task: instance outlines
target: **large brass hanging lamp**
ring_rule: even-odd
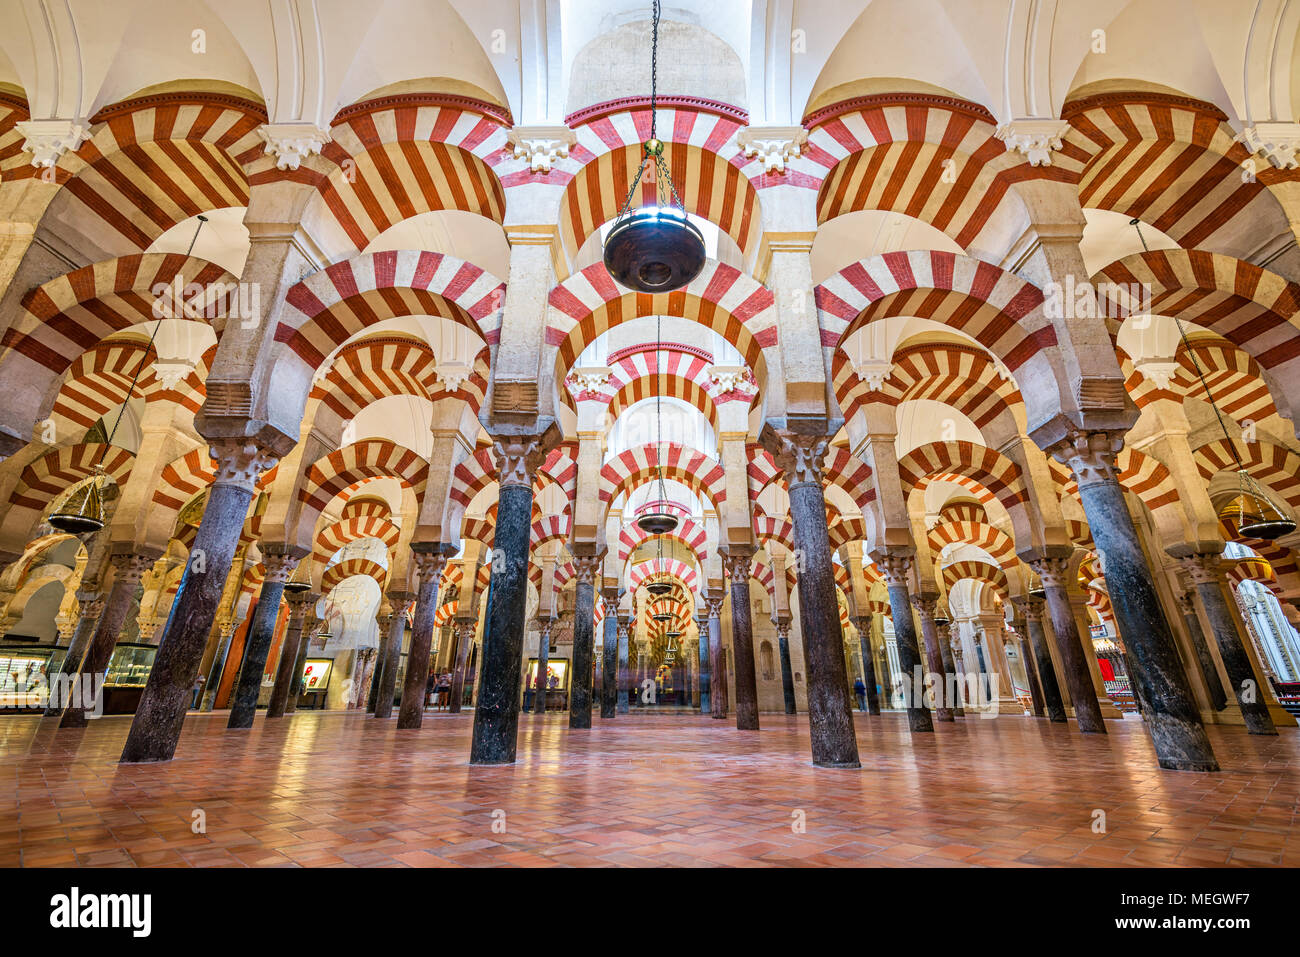
[[[107,481],[101,466],[96,465],[94,476],[68,494],[59,508],[48,517],[47,522],[58,531],[76,535],[99,531],[105,524],[105,513],[102,488]]]
[[[653,0],[650,136],[642,146],[642,157],[623,207],[606,237],[603,258],[606,267],[615,280],[627,288],[644,293],[666,293],[685,287],[702,271],[707,255],[703,234],[688,219],[664,157],[664,144],[656,135],[658,29],[660,18],[660,0]],[[648,179],[655,187],[656,205],[633,208],[633,202],[642,179],[648,172]]]

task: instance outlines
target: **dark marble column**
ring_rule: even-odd
[[[1041,599],[1027,598],[1013,599],[1025,620],[1028,637],[1048,719],[1054,723],[1066,723],[1067,717],[1042,623],[1044,607]]]
[[[286,715],[295,713],[300,697],[307,659],[311,643],[316,640],[324,626],[324,621],[309,611],[304,624],[298,652],[289,688],[285,711]]]
[[[925,705],[921,688],[915,687],[917,676],[922,667],[921,659],[912,612],[908,579],[912,570],[913,554],[910,545],[907,549],[897,548],[879,553],[875,560],[886,582],[893,621],[900,668],[905,676],[903,687],[910,730],[914,732],[933,732],[932,714]]]
[[[959,696],[965,703],[966,687],[964,665],[964,653],[959,639],[951,635],[951,625],[946,625],[942,630],[948,633],[948,638],[953,656],[954,669],[958,679],[957,684]],[[964,714],[964,710],[959,712]]]
[[[927,664],[935,685],[935,701],[934,716],[938,721],[955,721],[954,709],[947,699],[947,687],[944,678],[945,671],[934,617],[937,606],[937,599],[927,595],[917,595],[912,597],[912,605],[917,611],[921,626],[921,630]]]
[[[1013,620],[1013,627],[1020,639],[1021,659],[1024,666],[1031,696],[1033,716],[1041,717],[1046,715],[1043,692],[1039,681],[1028,634],[1027,623],[1023,615],[1018,615]]]
[[[1227,705],[1227,697],[1217,668],[1208,646],[1190,591],[1179,591],[1176,596],[1179,608],[1183,615],[1186,628],[1197,657],[1198,665],[1209,695],[1211,704],[1215,711],[1223,711]]]
[[[534,690],[533,707],[533,712],[537,714],[544,714],[546,710],[547,688],[546,679],[549,657],[550,638],[555,619],[548,617],[539,619],[537,686]]]
[[[734,546],[723,555],[723,563],[730,581],[730,591],[733,631],[732,635],[736,686],[734,696],[737,730],[759,730],[759,723],[752,626],[752,608],[750,603],[749,580],[752,548]]]
[[[621,714],[627,714],[630,710],[630,700],[629,646],[633,617],[626,615],[619,616],[617,629],[618,651],[618,694],[617,711]]]
[[[550,436],[517,436],[498,438],[493,442],[500,489],[494,544],[493,570],[481,652],[481,673],[469,763],[483,765],[514,763],[516,755],[521,661],[523,651],[534,478],[548,451]],[[588,656],[592,623],[590,605],[587,612]],[[586,680],[590,683],[590,656],[586,663]]]
[[[277,665],[276,675],[266,715],[268,719],[284,717],[291,696],[296,698],[296,668],[303,640],[304,624],[307,616],[315,607],[321,596],[309,590],[294,589],[285,591],[285,599],[289,609],[284,640]]]
[[[594,580],[600,570],[603,558],[600,554],[574,555],[575,577],[575,601],[570,689],[569,727],[575,729],[587,729],[591,728],[592,681],[594,650]]]
[[[78,591],[79,615],[68,650],[60,667],[59,676],[66,675],[68,681],[80,673],[81,666],[104,611],[106,597],[103,593]],[[66,707],[70,688],[61,684],[56,677],[51,684],[51,693],[44,716],[51,717],[62,715]]]
[[[953,650],[950,629],[951,621],[946,612],[939,612],[935,618],[936,633],[945,671],[945,688],[951,690],[953,712],[956,717],[964,717],[964,712],[961,681]]]
[[[858,615],[855,624],[859,634],[859,648],[864,674],[863,680],[866,687],[867,710],[870,715],[880,715],[879,694],[877,690],[877,680],[870,638],[871,615]]]
[[[215,439],[210,446],[217,468],[207,502],[157,655],[135,714],[121,758],[122,763],[167,761],[173,757],[187,709],[193,697],[193,686],[259,474],[275,465],[278,457],[247,438],[234,439]]]
[[[792,666],[789,647],[789,633],[791,622],[788,617],[773,618],[778,637],[784,708],[786,714],[796,714],[797,706]]]
[[[233,640],[233,634],[237,630],[239,623],[233,620],[221,620],[216,623],[217,644],[205,682],[199,710],[205,712],[213,711],[222,676]]]
[[[1255,672],[1235,617],[1224,592],[1225,584],[1221,567],[1221,556],[1216,553],[1200,553],[1181,558],[1181,562],[1190,575],[1218,646],[1224,666],[1249,733],[1257,735],[1274,735],[1278,733],[1265,702],[1265,686]]]
[[[117,552],[108,558],[114,570],[113,581],[104,610],[79,670],[80,688],[89,690],[91,681],[100,696],[104,676],[142,577],[163,553],[157,549],[141,549],[134,552]],[[87,720],[84,707],[68,706],[63,712],[59,728],[84,728]],[[82,693],[74,696],[79,705],[89,704]]]
[[[415,613],[409,648],[397,723],[398,731],[421,728],[426,701],[434,623],[437,614],[440,583],[448,556],[455,553],[456,546],[446,543],[420,542],[411,545],[418,582]]]
[[[1061,661],[1062,670],[1079,730],[1084,733],[1107,733],[1080,635],[1066,588],[1068,572],[1068,556],[1047,556],[1030,562],[1042,581],[1046,604]]]
[[[476,617],[459,617],[454,620],[453,631],[455,642],[455,655],[453,659],[453,669],[447,709],[449,713],[458,713],[462,710],[469,658],[474,644],[478,623]],[[490,607],[490,587],[488,598]]]
[[[715,719],[725,719],[727,715],[727,699],[726,676],[723,660],[721,625],[720,617],[725,598],[723,593],[711,591],[706,597],[709,613],[708,633],[709,649],[710,695],[710,716]]]
[[[244,647],[243,659],[232,698],[227,729],[247,729],[252,727],[267,659],[274,636],[284,586],[291,578],[299,560],[307,554],[307,550],[285,545],[266,544],[261,548],[266,571],[253,619],[248,631]]]
[[[380,609],[376,616],[378,643],[375,660],[367,697],[366,712],[373,715],[379,698],[379,691],[388,657],[388,648],[391,642],[392,609],[381,596]]]
[[[605,613],[603,621],[601,718],[614,718],[617,712],[618,694],[618,626],[617,605],[619,592],[617,588],[604,589]]]
[[[1072,469],[1090,530],[1102,558],[1114,614],[1128,646],[1132,677],[1147,706],[1143,716],[1162,768],[1178,770],[1216,771],[1220,768],[1203,726],[1171,632],[1163,614],[1158,594],[1124,498],[1115,470],[1115,456],[1123,445],[1122,433],[1074,431],[1050,451]]]
[[[709,617],[705,600],[701,596],[697,610],[696,623],[699,636],[697,649],[698,659],[698,707],[701,714],[707,714],[711,712],[710,689],[711,680],[710,665]]]

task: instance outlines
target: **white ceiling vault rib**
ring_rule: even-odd
[[[268,104],[271,123],[302,122],[324,127],[328,124],[326,96],[325,46],[317,0],[269,0],[275,47],[275,87],[273,100]]]
[[[31,115],[34,119],[73,119],[81,117],[84,103],[83,74],[80,38],[70,0],[22,0],[22,6],[32,44],[30,52],[34,59],[33,82],[27,90]]]

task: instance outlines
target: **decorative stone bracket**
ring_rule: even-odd
[[[788,127],[745,127],[739,132],[737,140],[746,158],[760,158],[766,173],[784,172],[788,163],[801,155],[801,147],[807,141],[808,131],[800,126]]]
[[[573,370],[567,380],[575,391],[581,394],[598,392],[609,380],[612,374],[612,369],[608,367],[585,367]]]
[[[277,168],[281,170],[297,170],[304,158],[320,153],[324,145],[332,140],[332,132],[309,123],[264,124],[255,131],[265,144],[264,153],[275,155]]]
[[[569,149],[577,143],[576,133],[567,126],[515,126],[507,135],[508,143],[514,148],[514,158],[528,161],[531,171],[537,173],[549,173],[558,159],[569,157]]]
[[[1280,169],[1293,169],[1300,168],[1300,124],[1288,122],[1263,122],[1246,126],[1237,137],[1254,154],[1261,154],[1271,165]]]
[[[893,363],[888,359],[866,359],[854,365],[854,369],[860,380],[866,382],[868,391],[878,391],[883,388],[884,383],[892,373]]]
[[[1056,119],[1017,119],[1001,125],[995,133],[996,138],[1004,142],[1008,151],[1016,151],[1026,156],[1031,166],[1051,166],[1051,152],[1062,148],[1062,137],[1071,128],[1068,122]]]
[[[447,392],[457,392],[474,371],[469,365],[463,362],[448,362],[436,364],[434,371],[439,385]]]
[[[41,168],[53,168],[64,153],[78,150],[90,135],[89,123],[83,120],[41,119],[23,121],[15,124],[15,129],[24,137],[23,150],[32,154],[31,166]]]

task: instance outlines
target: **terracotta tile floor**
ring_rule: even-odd
[[[466,765],[472,716],[428,713],[422,730],[407,733],[357,714],[306,713],[244,732],[228,732],[225,714],[189,716],[175,762],[122,768],[115,763],[129,726],[128,718],[101,718],[82,733],[23,716],[0,718],[0,865],[187,866],[743,865],[1021,866],[1036,865],[1300,865],[1300,733],[1255,739],[1236,729],[1210,728],[1224,774],[1160,772],[1138,720],[1108,722],[1109,737],[1091,737],[1029,718],[967,719],[912,738],[901,714],[856,715],[863,771],[831,771],[811,768],[806,719],[764,714],[762,733],[737,732],[731,723],[690,716],[623,716],[584,732],[569,732],[565,715],[522,716],[516,766],[472,769]],[[1106,834],[1091,831],[1094,808],[1106,812]],[[206,833],[191,832],[195,808],[206,813]],[[802,811],[807,830],[793,832],[796,811]]]

